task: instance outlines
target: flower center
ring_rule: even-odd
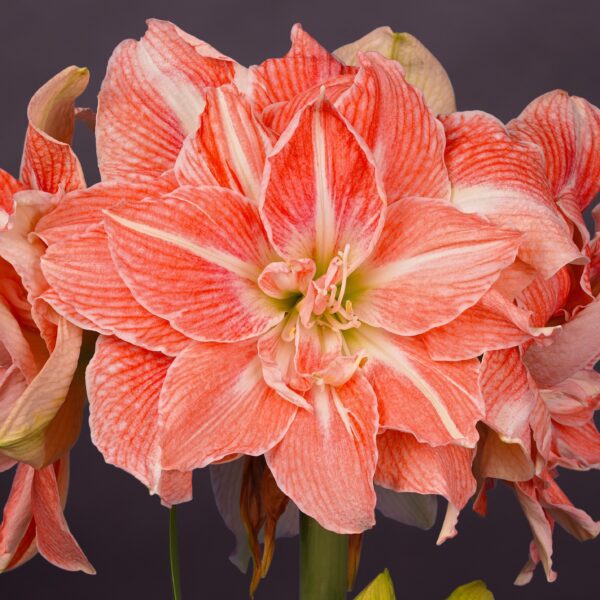
[[[317,279],[310,282],[304,296],[296,305],[303,327],[310,328],[317,324],[331,329],[335,331],[341,331],[359,327],[361,323],[353,312],[351,300],[344,298],[346,291],[349,272],[349,254],[350,248],[348,244],[331,261],[325,274]]]

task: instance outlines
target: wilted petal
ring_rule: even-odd
[[[89,79],[89,69],[71,66],[58,73],[38,90],[32,98],[28,107],[28,115],[29,123],[26,136],[21,167],[21,180],[27,188],[40,190],[51,193],[57,193],[61,188],[67,191],[84,187],[85,182],[81,166],[70,146],[73,137],[75,101],[86,89]]]
[[[240,496],[245,462],[243,458],[220,464],[210,465],[210,474],[213,494],[218,511],[230,531],[234,534],[236,543],[234,549],[229,558],[242,572],[246,573],[251,555],[246,530],[240,512]]]
[[[445,142],[443,128],[425,104],[422,95],[405,80],[402,69],[399,64],[375,54],[360,57],[360,69],[351,88],[337,100],[336,107],[348,120],[372,151],[377,167],[381,174],[389,204],[407,196],[419,196],[448,199],[450,195],[450,184],[444,162],[444,152]]]
[[[229,558],[242,572],[246,573],[251,555],[248,543],[248,536],[240,512],[240,498],[245,459],[238,459],[222,464],[210,465],[210,472],[212,488],[218,510],[226,525],[235,536],[236,544]],[[293,537],[299,533],[299,517],[297,508],[292,502],[288,502],[285,510],[277,524],[277,537]]]
[[[255,207],[238,193],[223,188],[211,187],[197,188],[187,187],[179,189],[166,198],[124,203],[108,211],[105,223],[111,253],[119,274],[138,301],[152,313],[170,322],[175,329],[194,339],[232,341],[249,338],[267,330],[281,320],[283,312],[276,302],[262,293],[256,282],[261,271],[274,257]]]
[[[321,98],[297,115],[268,158],[261,204],[261,214],[271,240],[281,256],[289,259],[314,258],[318,269],[326,269],[331,259],[348,245],[350,271],[365,258],[375,243],[383,222],[385,201],[377,184],[375,166],[359,140],[333,106],[325,98]]]
[[[126,40],[116,48],[109,62],[106,76],[101,87],[96,124],[97,147],[100,170],[103,179],[132,179],[156,177],[173,166],[186,136],[197,129],[199,115],[203,107],[205,89],[233,81],[238,65],[205,43],[184,32],[169,22],[153,19],[148,21],[148,29],[140,41]]]
[[[193,343],[176,358],[169,370],[161,395],[160,408],[162,427],[160,444],[163,452],[164,465],[169,469],[188,470],[204,466],[233,454],[240,453],[257,456],[265,453],[279,441],[288,429],[297,410],[296,406],[281,397],[264,383],[260,360],[257,354],[256,339],[233,344]]]
[[[164,502],[171,504],[191,500],[191,473],[177,473],[178,485],[170,490],[168,496],[163,495],[164,480],[174,475],[162,469],[161,456],[158,439],[159,417],[159,397],[166,374],[173,360],[161,354],[151,352],[124,342],[114,337],[101,336],[98,340],[95,354],[89,365],[86,377],[90,406],[90,425],[92,440],[106,461],[132,474],[149,488],[150,492],[160,494]],[[172,487],[172,482],[166,482]]]
[[[572,240],[568,226],[556,208],[545,173],[540,149],[530,144],[526,144],[513,138],[501,122],[487,113],[473,111],[453,114],[442,118],[445,127],[447,140],[446,161],[452,186],[452,201],[456,207],[467,213],[477,213],[486,217],[492,222],[518,230],[525,235],[519,250],[519,258],[535,267],[544,278],[550,277],[563,266],[570,263],[584,264],[586,260]]]
[[[404,69],[406,80],[423,92],[426,103],[435,114],[455,112],[456,108],[454,93],[449,77],[441,64],[435,57],[419,40],[409,33],[397,33],[385,25],[376,29],[356,41],[338,48],[333,54],[348,65],[357,65],[359,61],[359,53],[376,52],[388,58],[399,62]]]
[[[353,290],[354,310],[359,319],[402,335],[415,335],[447,323],[476,303],[498,278],[503,268],[513,263],[520,239],[519,233],[491,225],[476,215],[465,215],[445,201],[421,198],[405,198],[389,207],[383,232],[373,253],[350,278],[349,288]],[[443,301],[432,302],[432,293],[439,294]]]
[[[377,414],[376,399],[371,387],[362,375],[356,374],[348,383],[336,388],[329,386],[314,386],[307,396],[313,407],[313,411],[300,409],[282,441],[266,454],[266,460],[280,489],[291,498],[302,512],[313,517],[325,528],[338,533],[359,533],[373,526],[376,499],[373,487],[373,477],[377,460],[377,452],[375,439],[377,428]]]

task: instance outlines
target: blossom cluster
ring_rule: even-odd
[[[516,583],[527,583],[539,561],[552,581],[552,532],[555,521],[580,540],[598,536],[600,525],[572,505],[557,483],[558,468],[584,470],[600,467],[600,438],[592,417],[600,402],[600,376],[593,368],[600,355],[600,246],[582,215],[600,188],[600,111],[585,100],[557,90],[535,99],[508,125],[482,111],[457,112],[452,87],[443,66],[413,37],[381,28],[331,54],[298,26],[292,29],[292,47],[286,55],[246,68],[170,23],[152,19],[142,40],[121,42],[110,59],[95,114],[74,106],[89,81],[88,70],[69,66],[33,95],[19,179],[0,171],[0,471],[18,465],[0,529],[0,571],[17,567],[37,552],[64,569],[94,572],[64,520],[69,451],[78,436],[84,401],[82,331],[99,333],[85,376],[92,440],[107,461],[134,475],[168,506],[192,499],[192,470],[211,465],[216,499],[229,525],[238,532],[249,459],[283,497],[281,529],[293,533],[298,509],[332,531],[357,535],[374,525],[376,505],[387,515],[397,493],[428,502],[433,494],[448,500],[439,542],[454,536],[459,513],[473,497],[475,510],[484,513],[489,490],[498,480],[513,488],[533,531],[530,557]],[[94,125],[101,182],[88,187],[70,142],[78,115]]]

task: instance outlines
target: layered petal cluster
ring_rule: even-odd
[[[0,471],[5,471],[18,464],[0,528],[0,572],[18,566],[39,552],[49,561],[62,568],[93,573],[93,569],[69,531],[63,515],[68,485],[68,451],[78,437],[85,394],[81,374],[78,382],[76,374],[82,341],[82,331],[50,307],[45,299],[49,286],[41,271],[40,259],[46,247],[33,233],[39,220],[53,211],[64,193],[85,186],[80,165],[70,146],[74,117],[74,101],[86,87],[89,76],[87,70],[69,66],[38,90],[31,100],[28,111],[29,123],[25,141],[20,177],[18,181],[4,171],[0,172],[0,383]]]
[[[192,470],[212,465],[214,493],[227,524],[239,536],[247,524],[238,513],[246,471],[278,488],[274,503],[283,535],[295,533],[298,508],[334,532],[358,534],[373,525],[376,503],[385,515],[410,514],[410,498],[442,495],[449,503],[439,542],[455,535],[458,514],[480,486],[476,508],[484,512],[487,489],[498,479],[512,486],[531,524],[534,541],[518,583],[526,583],[540,560],[552,580],[551,537],[555,520],[581,540],[598,535],[598,525],[571,504],[556,483],[557,468],[590,469],[600,464],[600,437],[592,421],[599,402],[600,382],[593,368],[600,355],[600,244],[586,228],[583,212],[600,188],[600,111],[585,101],[557,91],[538,98],[507,126],[483,111],[456,112],[453,90],[442,66],[414,37],[381,28],[331,54],[296,25],[288,54],[247,69],[169,22],[151,20],[143,39],[123,41],[112,55],[99,97],[95,136],[102,181],[87,189],[71,146],[73,103],[88,77],[75,67],[62,72],[33,97],[20,181],[0,171],[0,249],[5,322],[0,332],[1,392],[11,398],[0,421],[0,468],[21,460],[5,519],[30,523],[20,535],[3,525],[0,538],[10,567],[29,554],[33,535],[41,552],[56,563],[86,570],[83,556],[55,511],[49,522],[64,549],[53,559],[36,514],[42,495],[56,508],[64,497],[65,454],[50,450],[65,431],[76,433],[79,413],[59,393],[51,407],[41,399],[38,378],[48,390],[50,374],[69,388],[83,328],[100,334],[87,375],[92,439],[107,461],[133,474],[168,505],[190,500]],[[265,562],[276,527],[265,506],[250,518],[255,562],[260,532],[265,532]],[[249,557],[238,550],[233,560],[243,566]]]
[[[410,84],[400,63],[368,48],[342,63],[296,25],[288,54],[247,69],[169,23],[151,20],[143,39],[121,43],[113,55],[100,95],[96,134],[103,182],[65,195],[56,209],[38,222],[36,233],[48,245],[41,268],[52,289],[46,297],[56,311],[77,324],[101,333],[87,377],[93,439],[108,461],[134,474],[168,505],[191,498],[191,470],[244,455],[263,456],[280,489],[303,511],[334,532],[358,533],[374,525],[375,483],[395,491],[444,495],[452,506],[441,538],[452,536],[457,513],[476,489],[471,466],[484,406],[478,386],[479,363],[475,357],[436,357],[427,334],[443,329],[494,294],[521,251],[525,235],[520,228],[453,204],[444,128],[434,113],[449,109],[429,107],[421,91]],[[580,258],[575,248],[565,259]]]
[[[482,483],[477,509],[485,513],[485,495],[492,479],[504,480],[512,486],[531,526],[533,537],[529,560],[516,580],[519,585],[529,582],[536,565],[542,563],[548,580],[553,581],[557,574],[552,570],[552,532],[555,521],[578,539],[590,539],[600,534],[600,524],[572,505],[556,482],[559,467],[578,470],[600,467],[600,435],[594,423],[594,412],[600,407],[600,377],[594,368],[600,356],[600,279],[597,266],[599,257],[598,234],[592,241],[582,213],[600,188],[600,166],[595,146],[600,116],[600,111],[583,100],[558,91],[547,94],[534,101],[506,128],[511,137],[539,152],[542,158],[543,176],[551,203],[583,259],[572,261],[555,270],[555,255],[539,251],[538,258],[546,263],[531,281],[515,295],[515,308],[527,312],[533,331],[546,330],[542,336],[529,336],[501,349],[491,348],[484,354],[480,376],[480,385],[486,406],[485,428],[479,445],[476,466]],[[595,210],[597,232],[599,224]]]

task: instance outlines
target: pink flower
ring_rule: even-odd
[[[94,571],[69,531],[62,512],[66,498],[68,482],[68,451],[78,436],[84,397],[82,382],[74,382],[82,338],[82,331],[47,305],[48,285],[41,271],[40,262],[45,246],[32,232],[41,216],[51,213],[63,192],[84,186],[80,165],[69,144],[73,126],[73,103],[87,85],[88,70],[69,67],[50,80],[33,96],[28,109],[29,125],[25,141],[20,182],[2,171],[0,177],[0,352],[0,470],[5,470],[19,462],[0,528],[0,571],[17,567],[39,551],[50,562],[67,570]]]
[[[42,267],[57,299],[52,306],[75,322],[103,333],[88,374],[93,439],[107,460],[133,473],[168,503],[190,499],[190,470],[241,454],[264,455],[279,487],[304,511],[335,532],[359,532],[374,524],[374,480],[394,489],[445,494],[454,505],[447,531],[452,532],[456,511],[476,489],[470,467],[482,406],[477,384],[478,360],[440,362],[430,359],[420,334],[448,323],[477,303],[514,261],[522,234],[453,208],[444,156],[445,134],[417,90],[405,81],[401,65],[376,54],[362,55],[358,69],[339,62],[296,26],[291,50],[283,59],[272,59],[248,71],[169,23],[152,21],[142,41],[126,41],[116,49],[101,91],[97,127],[102,184],[66,196],[59,209],[39,222],[37,232],[49,245]],[[405,452],[415,469],[397,475]],[[456,471],[444,470],[448,460],[455,461]]]
[[[548,277],[538,276],[516,295],[516,305],[527,313],[533,330],[544,329],[550,337],[538,340],[526,336],[511,348],[487,352],[483,358],[480,385],[486,405],[485,423],[489,426],[478,447],[477,470],[480,476],[511,482],[531,526],[534,540],[530,550],[530,559],[515,582],[522,585],[530,580],[536,564],[541,561],[549,581],[557,577],[552,568],[552,529],[555,521],[580,540],[596,537],[600,532],[600,524],[572,505],[556,483],[557,467],[584,470],[600,467],[600,436],[592,419],[600,401],[600,376],[593,369],[600,356],[599,244],[597,235],[593,242],[581,214],[600,188],[600,162],[595,146],[600,123],[600,112],[580,98],[569,98],[564,92],[552,92],[534,101],[509,127],[522,141],[539,145],[550,195],[584,260],[561,268]],[[486,510],[483,496],[479,502],[479,511]]]

